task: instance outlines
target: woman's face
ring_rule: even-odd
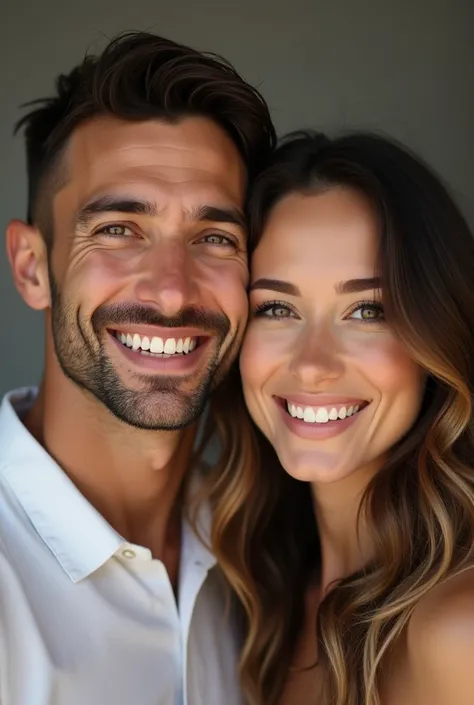
[[[250,304],[252,312],[240,362],[247,405],[254,420],[274,447],[284,468],[296,478],[319,483],[340,480],[361,469],[375,472],[383,462],[388,450],[407,433],[419,413],[424,387],[424,375],[384,320],[380,283],[374,279],[378,244],[378,221],[369,202],[356,191],[339,187],[318,195],[291,194],[280,201],[273,210],[252,261]]]

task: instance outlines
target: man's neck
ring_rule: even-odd
[[[170,577],[176,571],[179,554],[181,515],[181,491],[191,455],[195,432],[195,427],[182,431],[145,431],[131,427],[115,418],[101,403],[61,374],[45,375],[37,400],[24,420],[25,425],[67,474],[81,492],[123,538],[132,543],[148,547],[156,557],[169,564]]]

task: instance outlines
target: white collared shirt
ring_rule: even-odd
[[[242,702],[236,673],[237,639],[227,616],[227,604],[222,578],[213,557],[184,520],[177,606],[165,566],[145,548],[126,543],[91,505],[49,455],[28,432],[19,419],[33,401],[35,391],[23,389],[6,395],[0,409],[0,705],[238,705]],[[202,532],[209,522],[208,513],[199,518]]]

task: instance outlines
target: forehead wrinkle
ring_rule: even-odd
[[[169,183],[179,185],[197,181],[202,183],[202,176],[206,177],[204,183],[207,184],[215,179],[216,174],[211,170],[199,167],[192,167],[158,165],[155,161],[148,164],[142,164],[116,169],[114,174],[134,182],[153,181],[159,181],[166,185]],[[100,175],[106,170],[102,169],[91,169],[92,173]],[[118,184],[115,178],[112,184]]]
[[[245,171],[245,167],[237,149],[228,135],[218,126],[206,120],[200,127],[196,135],[196,125],[183,129],[185,123],[170,125],[166,123],[156,124],[152,120],[141,123],[127,123],[103,118],[83,126],[72,136],[80,158],[88,155],[90,163],[97,160],[97,146],[102,156],[101,162],[122,156],[127,162],[134,155],[139,155],[141,162],[146,154],[145,164],[154,166],[164,157],[164,168],[197,168],[204,172],[209,171],[219,171],[225,167],[227,173],[233,169],[237,174],[241,171]],[[183,155],[190,155],[183,166],[168,162],[173,159],[173,155],[182,159]]]
[[[151,194],[153,190],[167,194],[178,195],[180,189],[192,188],[192,194],[204,203],[215,201],[224,200],[240,205],[243,200],[243,184],[235,181],[229,181],[217,178],[217,174],[211,170],[197,166],[191,168],[180,166],[171,166],[157,165],[155,161],[149,164],[127,165],[111,170],[100,167],[94,168],[80,180],[86,181],[91,190],[98,193],[107,191],[123,193],[127,196],[127,189],[132,189],[130,194],[143,199],[145,194],[149,190],[148,200],[152,200]]]
[[[235,197],[220,185],[211,185],[207,183],[192,184],[192,192],[182,191],[181,187],[187,186],[189,182],[181,182],[171,184],[162,179],[155,178],[152,185],[139,181],[124,183],[114,182],[107,184],[87,195],[81,204],[81,208],[86,208],[88,204],[103,199],[113,201],[128,201],[149,204],[155,212],[149,214],[159,216],[173,204],[166,200],[170,197],[182,202],[182,209],[193,215],[207,207],[221,209],[231,209],[242,212],[240,200]]]
[[[137,169],[149,167],[173,170],[188,170],[213,173],[217,167],[229,166],[228,160],[222,157],[220,153],[197,147],[186,149],[175,147],[165,147],[153,145],[144,145],[139,148],[135,145],[123,145],[100,152],[102,158],[98,161],[96,149],[92,161],[101,165],[111,162],[118,161],[118,166],[126,168],[129,163]],[[176,164],[176,155],[183,154],[189,155],[190,159]],[[140,158],[139,164],[136,163],[138,154]]]

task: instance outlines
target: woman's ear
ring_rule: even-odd
[[[6,236],[6,243],[7,253],[16,287],[25,302],[32,308],[36,310],[43,310],[51,306],[51,301],[48,268],[47,246],[38,228],[29,225],[20,220],[13,220],[7,225]]]

